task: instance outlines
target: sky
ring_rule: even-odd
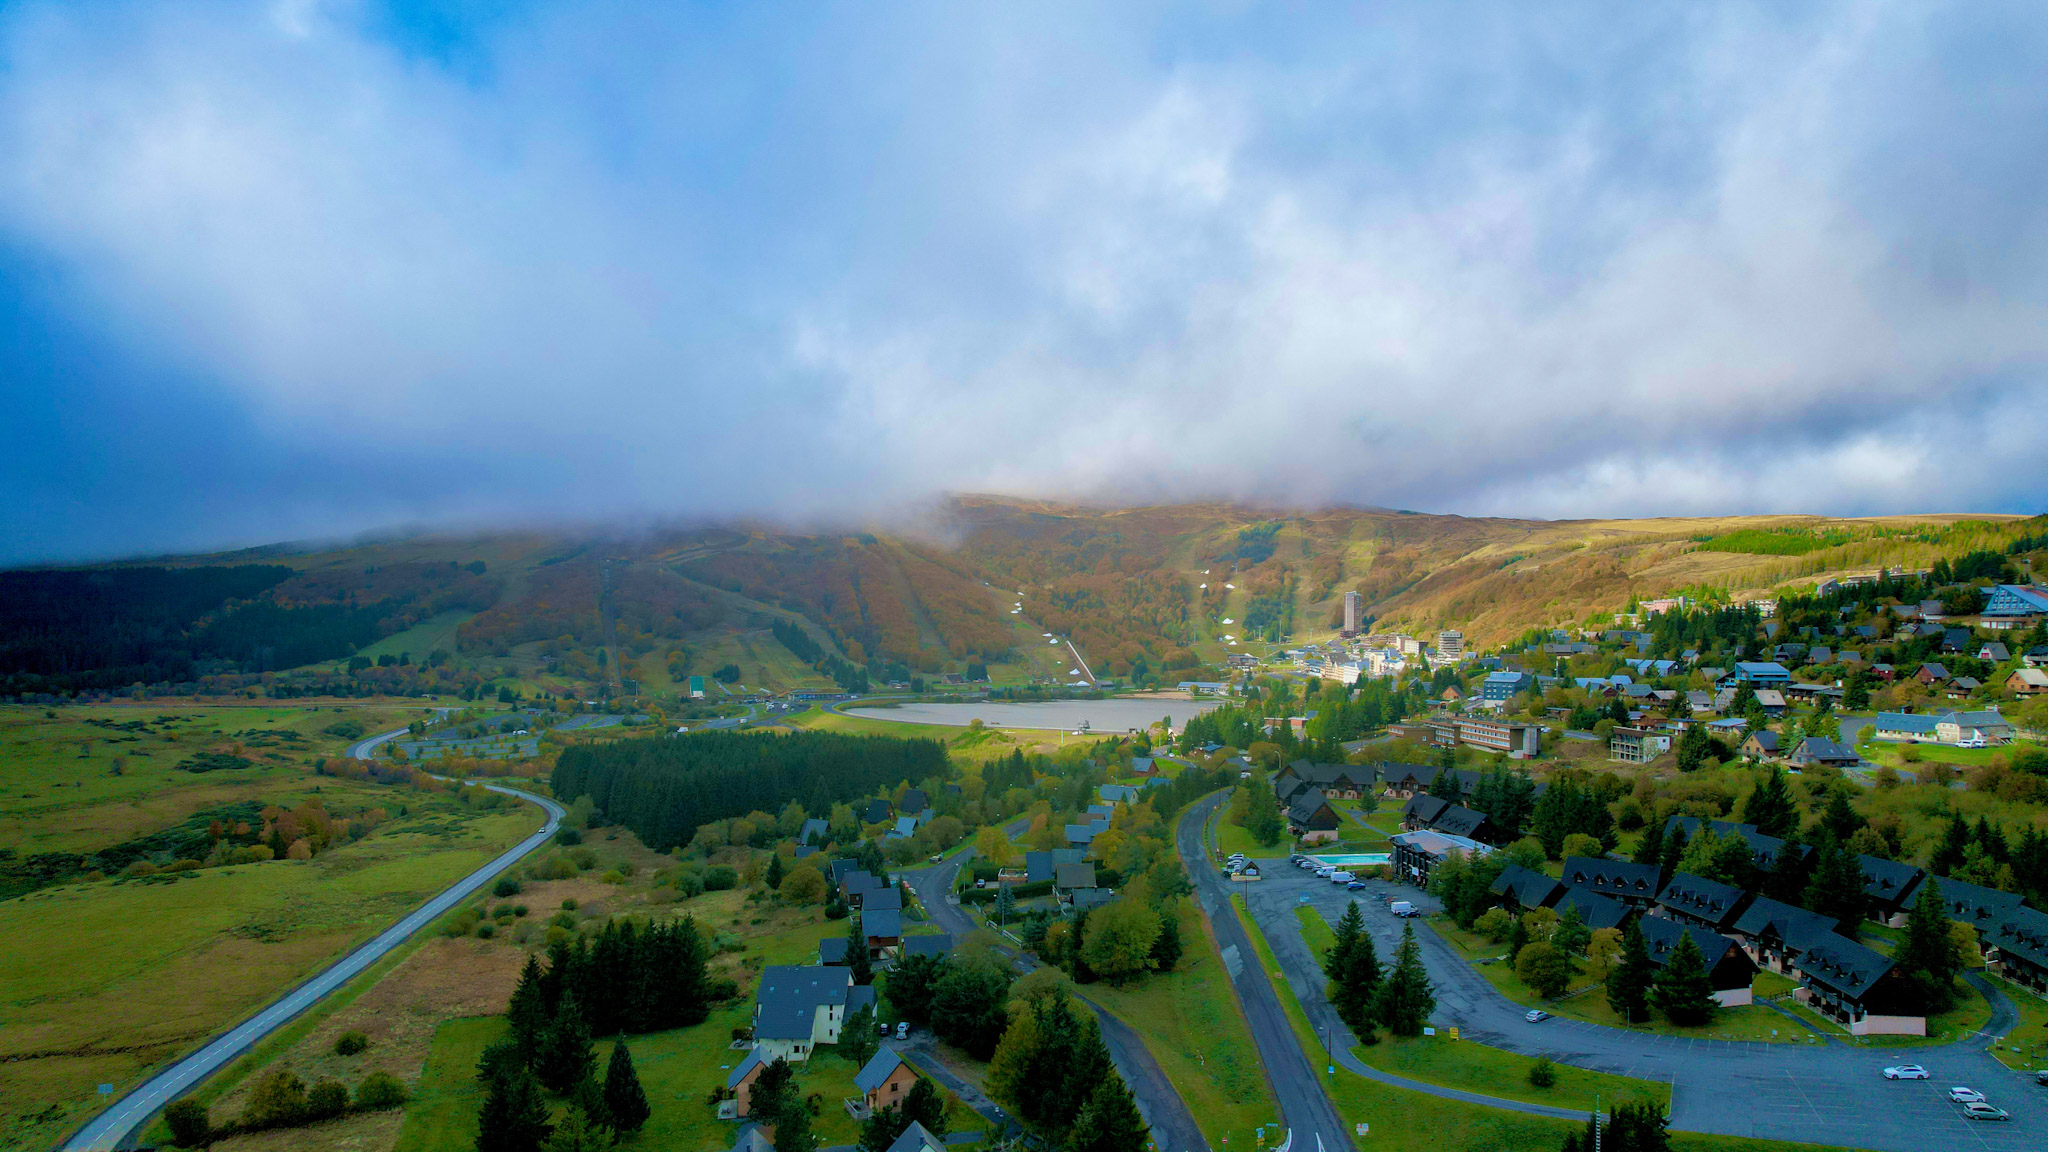
[[[368,3],[167,3],[0,3],[0,562],[26,562],[218,548],[379,530],[765,518],[795,525],[886,523],[958,491],[1130,503],[1204,498],[1518,516],[2043,511],[2048,475],[2048,10],[2037,3],[1559,4]]]

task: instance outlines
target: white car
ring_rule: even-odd
[[[1886,1079],[1897,1080],[1925,1080],[1929,1078],[1929,1072],[1923,1067],[1916,1065],[1905,1065],[1884,1068],[1883,1075]]]
[[[910,1029],[910,1025],[908,1021],[902,1021],[897,1024],[896,1029],[896,1039],[900,1041],[907,1040]]]
[[[1525,1014],[1525,1020],[1532,1023],[1537,1023],[1550,1018],[1550,1014],[1541,1010],[1535,1010],[1533,1009]]]
[[[1963,1111],[1967,1117],[1977,1120],[2006,1121],[2010,1119],[2009,1114],[2004,1110],[1981,1101],[1967,1103]]]
[[[1948,1098],[1955,1102],[1967,1104],[1974,1103],[1984,1103],[1986,1098],[1979,1092],[1968,1087],[1960,1086],[1950,1087],[1948,1094]]]

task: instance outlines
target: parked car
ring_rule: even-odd
[[[1929,1073],[1924,1067],[1916,1065],[1886,1067],[1883,1071],[1883,1075],[1886,1079],[1899,1080],[1924,1080],[1929,1078]]]
[[[1965,1104],[1984,1102],[1986,1098],[1979,1092],[1971,1088],[1963,1086],[1956,1086],[1949,1089],[1948,1096],[1952,1101]]]
[[[2035,1072],[2035,1082],[2039,1085],[2044,1086],[2048,1086],[2048,1068]]]
[[[1350,872],[1345,870],[1334,870],[1327,878],[1332,884],[1347,884],[1353,882],[1354,878]]]
[[[1551,1014],[1537,1009],[1533,1009],[1525,1014],[1525,1020],[1532,1023],[1537,1023],[1547,1019],[1551,1018]]]
[[[1978,1120],[2006,1121],[2010,1119],[2009,1114],[2004,1110],[1993,1106],[1983,1101],[1974,1101],[1966,1104],[1963,1111],[1967,1117]]]
[[[1411,902],[1403,900],[1392,901],[1391,910],[1396,917],[1407,918],[1416,916],[1417,914]]]
[[[1344,885],[1348,891],[1360,891],[1367,888],[1366,882],[1355,880]]]
[[[896,1039],[900,1041],[907,1040],[910,1029],[910,1025],[908,1021],[901,1021],[896,1026]]]
[[[893,1026],[884,1020],[878,1023],[878,1035],[882,1038],[887,1038],[890,1034]]]

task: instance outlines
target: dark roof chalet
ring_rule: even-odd
[[[891,815],[891,807],[888,801],[878,798],[868,802],[862,810],[860,819],[863,824],[875,824],[887,821]]]
[[[1712,973],[1726,960],[1731,949],[1741,955],[1737,942],[1710,930],[1656,917],[1645,917],[1639,923],[1653,964],[1661,968],[1667,963],[1682,938],[1690,936],[1702,955],[1706,969]]]
[[[1406,802],[1401,813],[1404,821],[1412,819],[1427,826],[1451,806],[1448,802],[1424,792],[1417,794]]]
[[[1870,855],[1859,855],[1859,863],[1866,881],[1864,892],[1880,905],[1894,910],[1907,908],[1917,896],[1919,886],[1926,873],[1917,866]]]
[[[1487,815],[1462,806],[1449,806],[1430,824],[1433,830],[1470,838],[1478,838],[1479,834],[1487,825]]]
[[[1566,889],[1554,906],[1561,916],[1567,909],[1576,910],[1583,925],[1590,931],[1621,927],[1631,915],[1631,909],[1619,900],[1583,889]]]
[[[1658,895],[1657,904],[1676,912],[1688,915],[1718,927],[1725,926],[1734,921],[1748,894],[1733,886],[1682,872],[1676,874]]]
[[[929,805],[926,795],[921,789],[911,788],[905,792],[898,809],[901,814],[914,816],[925,809]]]
[[[1055,874],[1053,853],[1045,851],[1027,851],[1025,855],[1026,883],[1040,883],[1053,881]]]
[[[882,1086],[904,1063],[894,1050],[882,1048],[856,1073],[855,1086],[863,1093],[869,1093]]]
[[[1068,890],[1083,888],[1092,888],[1096,886],[1095,865],[1089,861],[1056,865],[1054,884],[1056,888]]]
[[[1893,963],[1891,959],[1867,947],[1839,936],[1815,942],[1792,962],[1794,968],[1812,980],[1852,1000],[1862,1000],[1890,971]]]
[[[863,911],[861,916],[862,932],[871,940],[897,939],[902,936],[901,913],[896,910],[879,910],[877,911]]]
[[[1976,926],[2001,918],[2022,904],[2022,897],[2018,894],[2005,892],[1945,877],[1934,877],[1944,909],[1951,918]]]
[[[1301,828],[1319,830],[1333,829],[1339,826],[1336,815],[1319,789],[1311,787],[1297,794],[1289,806],[1289,821]]]
[[[1344,764],[1318,764],[1305,759],[1299,759],[1282,768],[1276,777],[1300,780],[1327,790],[1338,789],[1363,791],[1371,788],[1377,781],[1377,772],[1373,767]]]
[[[865,892],[862,899],[862,908],[864,913],[880,911],[900,911],[903,906],[901,888],[890,885]]]
[[[770,966],[764,969],[758,989],[755,1033],[756,1039],[811,1040],[816,1008],[829,1004],[844,1004],[853,979],[845,967],[817,965],[813,966]]]
[[[1658,895],[1661,870],[1654,864],[1639,864],[1601,858],[1570,857],[1565,860],[1562,871],[1562,881],[1569,887],[1608,896],[1652,900]]]
[[[1509,864],[1488,888],[1495,895],[1512,896],[1516,904],[1523,908],[1546,907],[1555,902],[1565,891],[1560,882],[1544,873],[1516,864]]]
[[[843,936],[832,936],[823,938],[819,942],[819,964],[824,965],[842,965],[847,963],[848,939]]]
[[[1980,928],[1980,941],[1995,947],[2009,957],[2016,956],[2037,969],[2048,969],[2048,915],[2022,904]]]
[[[1732,930],[1753,939],[1769,933],[1794,949],[1802,950],[1817,940],[1836,933],[1840,924],[1837,919],[1766,897],[1758,896],[1733,923]]]

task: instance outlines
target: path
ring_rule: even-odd
[[[492,783],[488,789],[532,802],[544,808],[548,818],[541,829],[436,896],[370,940],[193,1053],[177,1061],[126,1094],[84,1126],[62,1146],[67,1152],[113,1149],[138,1132],[162,1108],[215,1073],[281,1027],[379,961],[400,944],[481,889],[499,873],[550,840],[566,810],[552,800]],[[379,744],[407,733],[403,728],[361,741],[350,749],[350,755],[367,760]]]
[[[1095,1013],[1112,1060],[1132,1092],[1160,1152],[1209,1152],[1209,1147],[1184,1100],[1134,1029],[1083,995],[1079,998]],[[976,854],[971,847],[933,866],[901,873],[901,878],[909,882],[936,924],[960,938],[980,927],[956,904],[949,901],[960,867]],[[1029,822],[1017,821],[1006,830],[1011,836],[1021,834]],[[1018,966],[1028,971],[1037,965],[1027,957],[1018,957]]]

